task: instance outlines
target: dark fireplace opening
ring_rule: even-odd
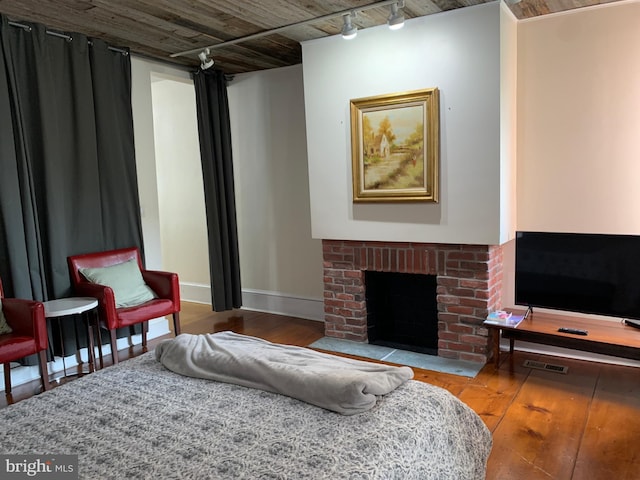
[[[414,274],[389,272],[365,271],[365,293],[367,313],[368,341],[372,344],[434,355],[438,354],[438,318],[436,294],[437,279],[435,275]]]

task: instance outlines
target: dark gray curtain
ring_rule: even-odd
[[[2,16],[0,43],[0,270],[7,295],[43,301],[72,295],[66,259],[68,255],[134,245],[143,248],[135,162],[131,103],[131,67],[128,52],[117,52],[98,40],[91,41],[79,34],[73,34],[71,39],[49,34],[43,25],[19,22],[29,29],[12,25]]]
[[[130,57],[109,49],[104,43],[94,40],[91,47],[86,37],[75,33],[72,41],[48,34],[43,25],[29,24],[31,31],[11,25],[2,17],[0,64],[0,169],[1,273],[10,295],[41,300],[63,297],[71,293],[66,257],[71,254],[142,244],[133,138]]]
[[[242,303],[236,215],[230,126],[226,82],[223,72],[213,69],[198,72],[194,74],[203,178],[207,221],[210,271],[213,310],[222,311],[240,307]]]

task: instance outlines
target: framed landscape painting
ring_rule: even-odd
[[[439,93],[437,87],[423,90],[356,99],[350,101],[352,154],[353,202],[391,202],[400,201],[423,202],[438,202],[439,128]]]

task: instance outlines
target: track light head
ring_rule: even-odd
[[[201,62],[200,66],[202,70],[205,70],[212,67],[214,64],[214,60],[211,58],[209,58],[210,54],[210,50],[209,48],[205,48],[198,54],[198,58],[199,58]]]
[[[402,28],[405,20],[404,15],[399,9],[399,3],[401,2],[397,2],[390,5],[390,9],[391,11],[387,21],[388,25],[391,30],[396,30]],[[400,6],[400,7],[404,7],[404,1]]]
[[[355,16],[355,12],[344,14],[343,18],[344,24],[341,33],[343,38],[348,40],[356,37],[357,33],[357,28],[352,23],[352,15]]]

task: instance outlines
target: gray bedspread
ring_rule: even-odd
[[[125,361],[0,410],[0,452],[4,454],[78,454],[80,479],[99,480],[176,479],[213,480],[300,479],[320,480],[484,480],[492,440],[488,429],[473,411],[446,390],[421,382],[410,380],[379,400],[372,409],[360,415],[344,416],[279,394],[175,374],[162,366],[151,353]]]
[[[156,359],[171,371],[187,376],[230,383],[277,393],[292,397],[323,408],[347,415],[362,413],[375,405],[378,396],[387,394],[414,376],[410,367],[398,367],[356,360],[323,353],[308,348],[272,343],[262,339],[226,331],[220,333],[200,335],[182,334],[173,339],[163,341],[156,348]]]

